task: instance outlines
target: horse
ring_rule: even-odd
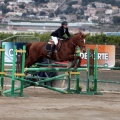
[[[81,61],[81,57],[79,56],[75,56],[76,48],[77,46],[80,47],[81,50],[85,52],[86,50],[86,44],[85,39],[87,35],[88,34],[82,34],[84,33],[80,32],[76,34],[75,34],[68,40],[63,40],[61,41],[61,45],[60,49],[56,52],[53,52],[51,56],[51,57],[46,56],[48,55],[48,51],[45,49],[47,44],[49,43],[47,42],[38,42],[30,43],[26,44],[26,51],[28,55],[28,56],[25,62],[25,67],[29,67],[34,64],[38,61],[42,61],[45,57],[46,58],[56,61],[60,62],[67,61],[71,62],[75,60],[79,59],[79,61]],[[69,66],[69,67],[70,68],[72,65]],[[75,67],[76,68],[77,68],[76,64]]]

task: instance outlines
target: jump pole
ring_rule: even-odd
[[[27,72],[32,71],[36,71],[40,72],[38,71],[45,72],[50,71],[48,72],[53,71],[58,71],[69,72],[74,70],[74,68],[46,68],[42,67],[40,68],[25,68],[25,71],[29,71]],[[87,68],[77,68],[77,71],[87,71]]]

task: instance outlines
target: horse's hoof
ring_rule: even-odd
[[[76,66],[74,66],[74,71],[75,73],[78,67]]]
[[[26,77],[28,74],[28,72],[26,71],[24,73]]]

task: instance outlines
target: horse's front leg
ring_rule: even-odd
[[[68,68],[74,67],[74,69],[77,69],[78,65],[79,67],[81,63],[81,57],[79,56],[70,55],[69,57],[68,55],[68,59],[70,63],[69,62]],[[79,60],[79,62],[76,61]]]
[[[75,70],[79,67],[81,66],[81,57],[79,56],[75,56],[74,59],[74,68]]]

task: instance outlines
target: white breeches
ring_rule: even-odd
[[[56,46],[58,43],[58,38],[53,36],[51,36],[52,40],[52,42],[53,40]]]

